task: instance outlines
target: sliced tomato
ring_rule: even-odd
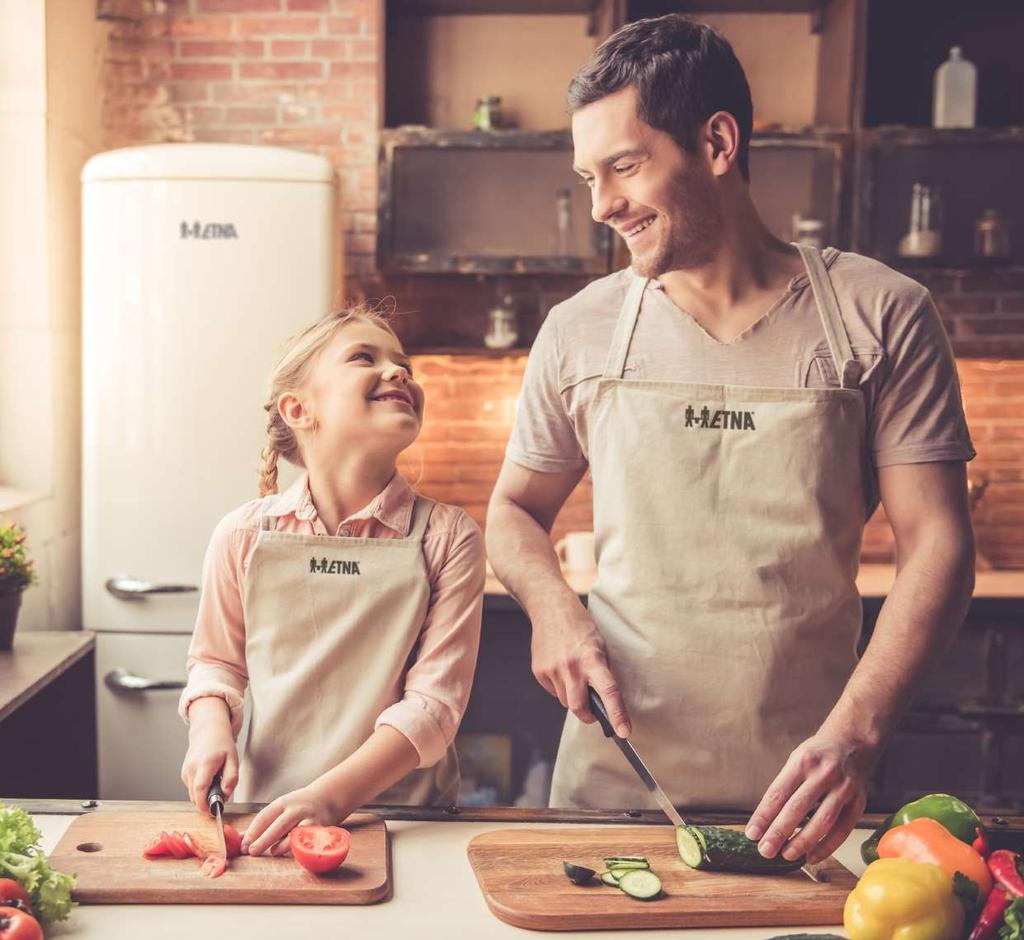
[[[189,850],[192,856],[199,859],[204,859],[207,854],[190,832],[185,831],[181,833],[182,838]]]
[[[34,916],[30,901],[30,896],[21,884],[15,879],[0,879],[0,907],[6,907],[18,909]]]
[[[222,856],[218,854],[211,854],[206,857],[201,866],[201,873],[206,876],[212,878],[216,878],[223,874],[226,869],[226,859]]]
[[[143,854],[145,858],[152,860],[158,858],[169,856],[169,852],[163,838],[163,832],[159,835],[154,837],[147,842],[143,849]]]
[[[193,853],[186,843],[181,833],[176,831],[171,833],[161,832],[161,837],[169,855],[177,859],[183,859],[192,857]]]
[[[242,837],[230,823],[224,822],[224,828],[226,849],[228,858],[234,858],[241,855],[241,849]]]
[[[289,838],[290,849],[297,862],[308,871],[318,874],[329,872],[340,866],[347,856],[350,848],[351,836],[347,830],[339,827],[314,825],[301,825],[292,829]]]
[[[11,907],[0,907],[0,940],[43,940],[43,930],[35,918],[21,910]]]

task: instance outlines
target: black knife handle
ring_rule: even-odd
[[[207,794],[207,801],[209,809],[213,812],[218,805],[222,813],[225,805],[225,795],[221,786],[222,773],[218,772],[213,779]]]
[[[611,722],[603,702],[599,695],[594,688],[588,686],[588,696],[590,708],[597,719],[606,737],[614,737],[615,735]]]

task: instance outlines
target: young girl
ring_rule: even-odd
[[[424,398],[396,335],[381,317],[363,309],[325,317],[294,339],[274,370],[267,409],[269,416],[260,483],[260,496],[227,515],[217,526],[206,554],[199,612],[188,661],[189,678],[179,709],[189,728],[189,746],[181,774],[193,803],[207,813],[206,792],[218,770],[225,793],[243,801],[269,802],[246,832],[242,851],[284,853],[289,831],[302,821],[334,825],[367,801],[445,806],[457,796],[458,767],[452,743],[468,699],[478,649],[485,562],[481,531],[463,510],[418,496],[396,470],[396,458],[420,432]],[[281,457],[306,470],[291,488],[277,496],[277,463]],[[235,741],[241,727],[243,694],[249,685],[252,713],[239,762]]]

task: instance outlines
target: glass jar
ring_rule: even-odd
[[[491,130],[501,126],[501,97],[493,96],[482,97],[477,99],[474,115],[474,128],[482,130]]]
[[[488,313],[488,328],[484,338],[484,343],[488,348],[501,349],[513,347],[518,339],[518,324],[516,312],[512,296],[507,294],[502,297],[501,303],[493,308]]]

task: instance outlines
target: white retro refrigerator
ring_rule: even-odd
[[[187,738],[175,708],[185,676],[186,653],[197,610],[203,553],[215,524],[229,510],[257,495],[257,472],[267,419],[263,406],[270,369],[285,339],[332,308],[340,269],[336,181],[328,160],[318,156],[269,147],[183,143],[129,148],[96,155],[83,169],[83,627],[97,632],[97,699],[100,797],[108,799],[185,799],[179,773]],[[282,487],[294,478],[282,472]]]

